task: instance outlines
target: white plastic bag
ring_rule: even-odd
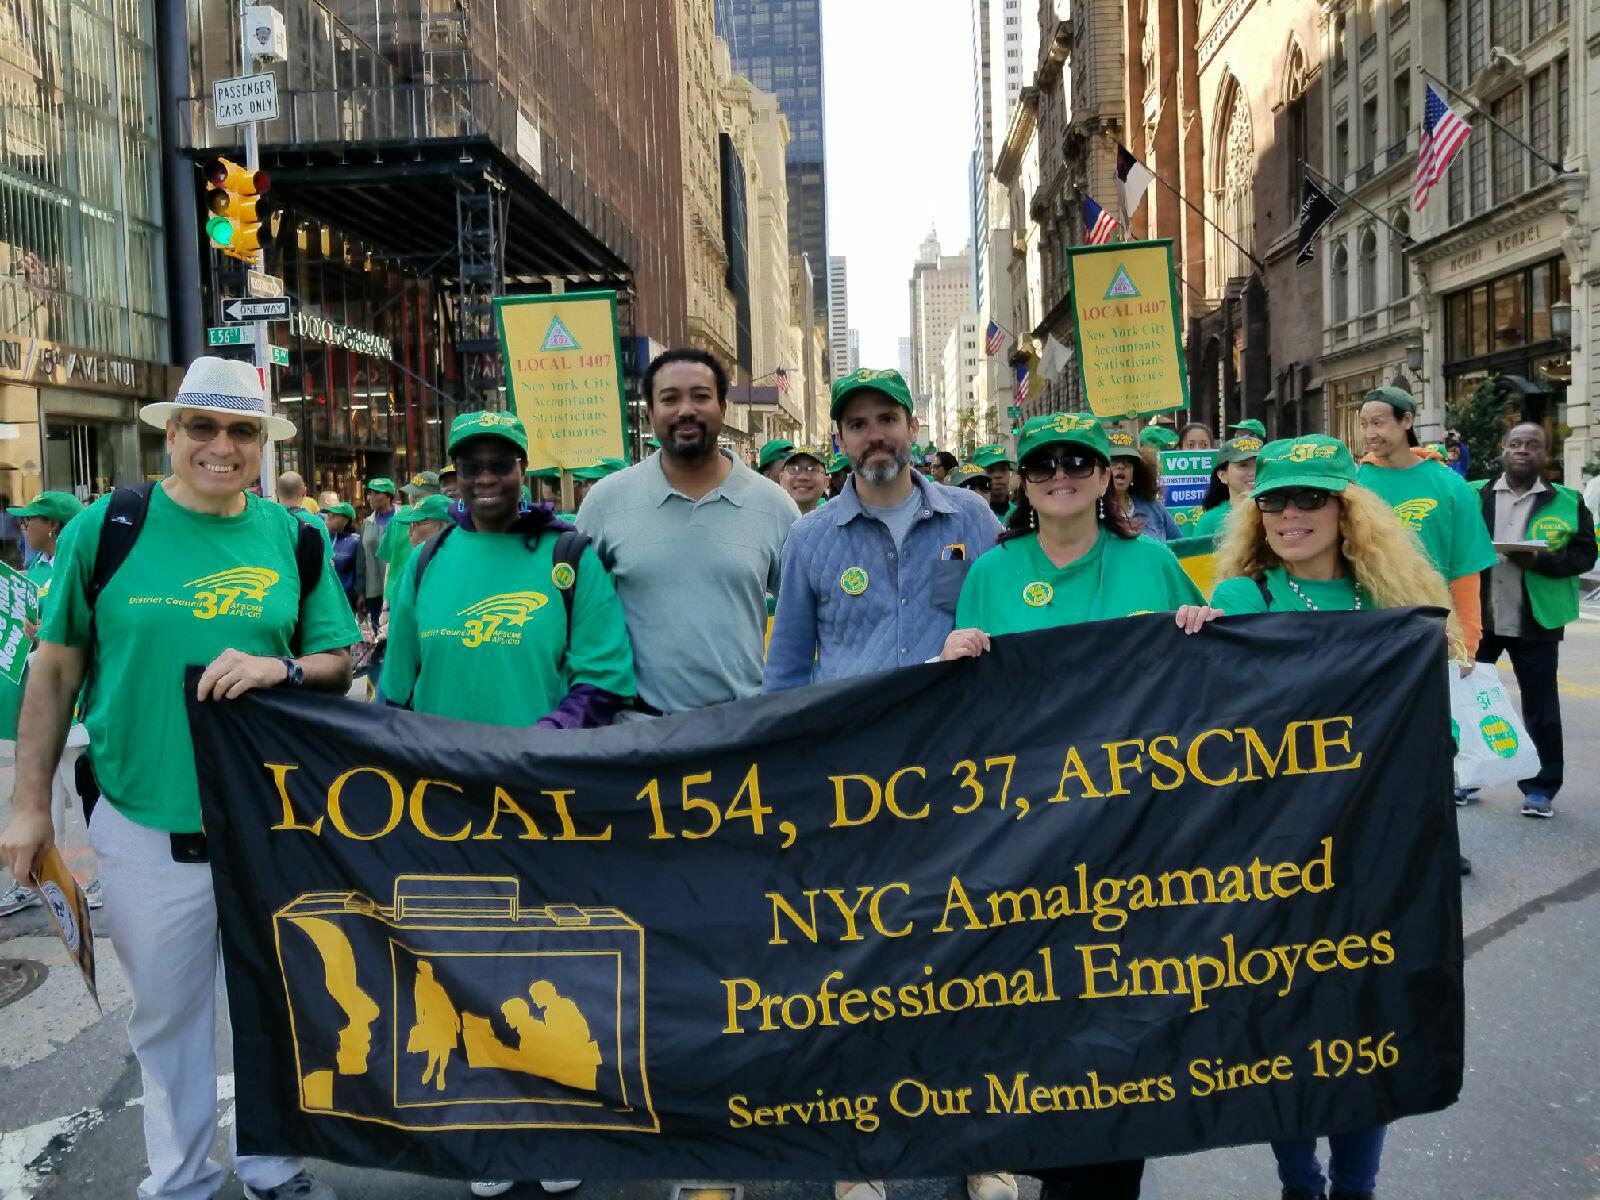
[[[1457,787],[1480,788],[1514,783],[1537,775],[1541,767],[1539,756],[1493,665],[1480,663],[1464,679],[1453,666],[1450,670],[1452,723],[1458,747],[1454,763]]]

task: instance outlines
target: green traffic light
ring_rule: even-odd
[[[206,224],[206,231],[208,236],[214,244],[226,247],[233,243],[237,231],[233,221],[227,217],[217,216],[208,220]]]

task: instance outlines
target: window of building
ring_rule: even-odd
[[[1523,91],[1518,87],[1491,103],[1491,116],[1510,133],[1503,133],[1498,129],[1492,129],[1492,147],[1493,203],[1504,203],[1519,196],[1524,190],[1526,153],[1510,135],[1521,133],[1523,110]]]
[[[1401,73],[1394,78],[1393,85],[1391,111],[1391,144],[1403,147],[1409,136],[1412,124],[1411,101],[1411,82],[1409,73]]]
[[[1216,222],[1231,240],[1219,239],[1218,252],[1212,259],[1220,268],[1212,278],[1213,289],[1219,292],[1227,280],[1249,275],[1251,265],[1245,252],[1254,245],[1254,143],[1247,98],[1236,81],[1229,81],[1222,110],[1223,117],[1217,127],[1222,133],[1220,177],[1216,182],[1220,208]]]
[[[1409,233],[1410,215],[1404,207],[1398,207],[1391,213],[1390,222],[1393,227],[1390,237],[1390,296],[1392,301],[1409,297],[1411,288],[1410,272],[1404,256],[1405,240]]]
[[[1289,211],[1295,211],[1302,201],[1305,161],[1310,152],[1309,135],[1308,74],[1304,54],[1298,44],[1292,42],[1285,79],[1285,124],[1289,152],[1287,156],[1286,171]]]
[[[1344,242],[1341,238],[1335,249],[1332,258],[1331,282],[1333,319],[1336,324],[1345,322],[1349,317],[1349,268],[1348,253]]]
[[[1333,72],[1336,79],[1348,69],[1348,31],[1346,17],[1341,13],[1335,18],[1333,30]]]
[[[1371,313],[1377,306],[1377,241],[1375,228],[1369,225],[1361,233],[1359,242],[1358,265],[1358,312]]]
[[[1529,31],[1530,39],[1537,39],[1549,30],[1552,7],[1551,0],[1529,0]]]
[[[1362,112],[1362,140],[1361,153],[1363,166],[1373,163],[1379,151],[1378,130],[1378,98],[1374,96],[1364,102]]]
[[[1347,121],[1339,121],[1335,127],[1334,148],[1334,178],[1342,185],[1349,171],[1349,127]]]
[[[1508,51],[1517,51],[1522,45],[1522,0],[1491,0],[1491,43]]]

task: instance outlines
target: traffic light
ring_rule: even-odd
[[[223,253],[245,262],[255,263],[264,237],[261,226],[269,214],[263,197],[270,187],[269,176],[263,171],[252,172],[226,158],[217,158],[206,166],[205,177],[208,185],[207,208],[211,214],[206,223],[206,231],[211,244]]]

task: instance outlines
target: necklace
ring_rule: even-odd
[[[1285,572],[1284,577],[1290,589],[1296,597],[1309,611],[1316,612],[1323,610],[1303,592],[1296,582],[1293,576]],[[1354,589],[1354,603],[1352,611],[1362,611],[1363,607],[1360,587],[1358,583]]]

